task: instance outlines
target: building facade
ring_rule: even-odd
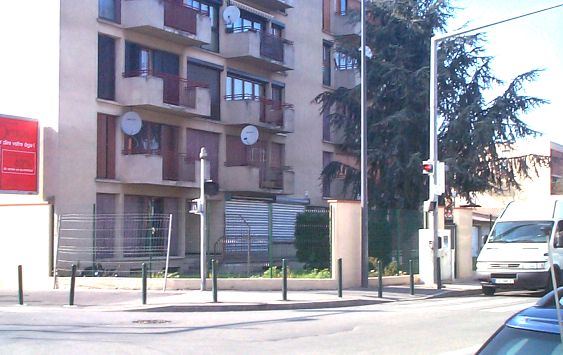
[[[336,159],[346,159],[338,153],[338,134],[312,101],[319,93],[341,86],[351,87],[360,83],[355,63],[334,51],[335,37],[346,35],[359,39],[359,26],[349,21],[351,12],[359,7],[358,0],[61,0],[58,5],[28,7],[8,5],[12,17],[37,17],[28,31],[40,31],[33,39],[43,41],[44,72],[49,81],[39,83],[41,90],[29,88],[36,80],[24,61],[12,60],[1,72],[19,72],[18,82],[27,81],[27,87],[3,91],[11,104],[0,106],[0,114],[37,118],[40,126],[39,187],[36,195],[0,194],[0,205],[49,203],[53,208],[53,219],[70,214],[120,215],[125,214],[171,214],[171,266],[179,270],[189,270],[200,252],[199,215],[189,213],[190,203],[200,195],[200,149],[205,146],[207,154],[206,178],[218,184],[218,193],[208,197],[208,240],[209,252],[242,225],[252,225],[256,240],[268,238],[280,252],[292,252],[293,230],[284,227],[308,206],[326,206],[326,200],[337,194],[339,181],[324,187],[320,176],[323,166]],[[36,95],[45,101],[44,109],[25,107],[17,103]],[[125,240],[108,239],[100,247],[122,244],[136,245],[135,236],[122,235]],[[32,53],[15,40],[8,48],[24,57]],[[249,125],[259,136],[255,142],[242,130]],[[46,20],[40,11],[47,11],[55,17]]]

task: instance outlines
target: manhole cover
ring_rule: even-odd
[[[136,320],[132,322],[136,324],[160,324],[169,323],[172,321],[166,320]]]

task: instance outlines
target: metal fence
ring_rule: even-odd
[[[227,208],[225,224],[225,235],[214,243],[212,252],[214,258],[219,262],[218,272],[222,275],[239,276],[243,277],[254,276],[273,276],[272,268],[281,268],[282,259],[287,260],[291,270],[330,269],[330,245],[329,216],[327,208],[317,207],[291,206],[265,203],[261,205],[254,204],[251,209],[243,204],[235,204],[231,207],[238,213],[230,212],[230,207]]]
[[[414,272],[418,272],[418,230],[423,227],[423,215],[421,211],[417,210],[393,209],[377,209],[369,211],[369,223],[368,227],[369,241],[369,255],[383,261],[386,266],[394,262],[398,271],[409,272],[409,260],[413,261]]]
[[[142,263],[145,263],[149,274],[166,278],[170,254],[170,247],[172,214],[64,214],[59,216],[58,223],[58,232],[55,267],[55,276],[69,276],[73,264],[77,269],[77,276],[110,276],[114,277],[125,276],[141,276]]]

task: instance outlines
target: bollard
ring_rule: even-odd
[[[380,259],[378,262],[378,297],[381,298],[383,297],[383,263]]]
[[[212,259],[211,262],[212,282],[212,288],[213,298],[213,302],[216,303],[218,302],[217,297],[217,280],[216,267],[216,263],[215,259]]]
[[[76,267],[76,266],[74,263],[71,267],[71,277],[70,288],[69,301],[69,305],[72,306],[74,305],[75,287]]]
[[[342,298],[343,281],[342,278],[342,258],[339,258],[338,261],[338,271],[337,269],[338,275],[338,297]]]
[[[24,304],[23,287],[22,266],[23,265],[18,265],[18,297],[19,305],[23,305]]]
[[[415,294],[414,282],[414,278],[413,261],[411,260],[409,260],[409,266],[410,284],[410,294],[413,295]]]
[[[142,263],[142,304],[146,304],[147,302],[147,271],[146,264],[144,263]]]
[[[287,301],[287,270],[286,259],[282,259],[282,269],[283,275],[282,292],[283,300],[286,301]]]
[[[439,291],[442,287],[441,272],[440,257],[436,258],[436,282],[437,288]]]

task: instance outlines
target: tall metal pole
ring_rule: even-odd
[[[206,211],[205,186],[205,177],[206,163],[207,153],[205,147],[202,147],[199,155],[200,159],[200,197],[199,201],[201,210],[200,213],[200,274],[201,278],[200,285],[200,290],[205,292],[206,288],[207,268],[207,254]]]
[[[361,69],[361,144],[361,287],[368,288],[368,200],[367,177],[367,133],[366,110],[366,56],[365,33],[365,0],[361,0]]]
[[[430,224],[430,228],[433,238],[432,250],[434,263],[433,272],[434,283],[438,285],[440,277],[436,263],[438,255],[438,225],[439,221],[438,214],[438,196],[435,192],[435,188],[438,182],[437,175],[438,154],[437,121],[437,106],[438,102],[437,97],[437,55],[437,41],[435,37],[431,38],[430,76],[430,84],[433,89],[430,92],[430,101],[429,105],[430,111],[430,121],[429,132],[430,136],[429,143],[429,160],[431,160],[435,170],[431,176],[432,180],[429,184],[429,200],[434,202],[435,208],[430,212],[432,216],[432,220]]]
[[[437,47],[438,43],[446,39],[452,38],[493,26],[550,10],[563,7],[563,3],[535,11],[475,27],[433,36],[431,40],[430,63],[430,122],[429,126],[430,130],[429,149],[429,160],[433,161],[434,171],[432,175],[432,181],[429,185],[429,200],[436,202],[436,209],[432,212],[432,222],[429,226],[433,236],[434,282],[438,285],[440,280],[437,279],[438,275],[437,259],[438,233],[438,213],[437,209],[438,195],[435,194],[435,187],[438,183],[437,168],[438,157],[437,116],[438,95],[437,80],[438,75],[437,54]]]

